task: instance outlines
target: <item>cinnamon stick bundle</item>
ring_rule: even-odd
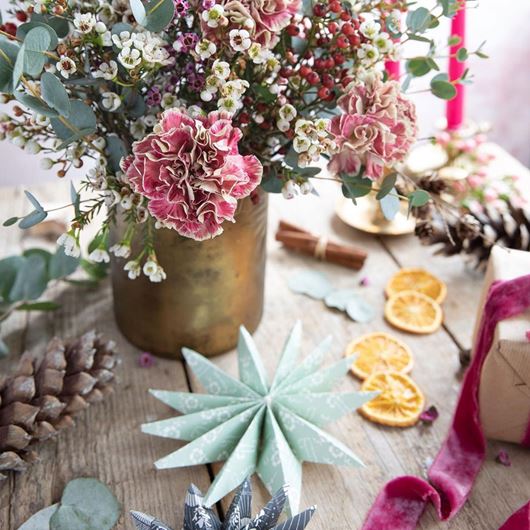
[[[297,226],[285,221],[280,221],[279,227],[275,238],[282,243],[286,248],[306,254],[325,261],[357,270],[361,269],[368,254],[360,249],[355,247],[344,245],[329,241],[323,237],[319,237]]]

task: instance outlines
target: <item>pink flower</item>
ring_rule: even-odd
[[[257,158],[251,155],[243,156],[239,154],[238,143],[242,135],[241,130],[232,126],[230,115],[213,111],[206,117],[192,118],[182,110],[170,109],[163,114],[153,133],[133,144],[132,154],[122,162],[122,166],[135,192],[147,198],[149,212],[165,226],[175,229],[180,235],[200,241],[215,237],[223,232],[222,223],[226,220],[233,222],[238,199],[249,196],[261,180],[263,169]]]
[[[376,79],[364,85],[360,84],[354,85],[348,93],[339,98],[338,105],[345,113],[331,119],[330,129],[340,149],[339,153],[332,158],[329,165],[331,171],[337,173],[358,173],[361,165],[365,166],[365,176],[375,179],[383,175],[385,166],[389,166],[404,159],[417,135],[415,106],[401,94],[399,84],[394,81],[383,82]]]
[[[265,47],[271,49],[279,42],[279,33],[290,23],[291,19],[299,10],[301,4],[301,0],[223,0],[219,2],[224,8],[226,17],[233,26],[239,28],[243,26],[250,32],[253,40],[258,42]],[[216,34],[203,24],[203,31],[214,34],[208,37],[213,38]],[[254,22],[254,27],[249,28],[243,24],[250,19]]]
[[[148,368],[154,366],[155,362],[155,358],[154,357],[151,353],[147,352],[143,352],[139,355],[138,362],[139,366],[143,368]]]

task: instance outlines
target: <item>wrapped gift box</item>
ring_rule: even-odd
[[[484,433],[487,438],[517,443],[522,443],[528,430],[530,418],[530,309],[520,315],[500,322],[496,328],[493,344],[486,358],[481,374],[479,393],[479,401],[480,417]],[[509,280],[530,274],[530,252],[517,251],[494,246],[489,261],[475,331],[475,340],[488,290],[493,282],[500,280]]]

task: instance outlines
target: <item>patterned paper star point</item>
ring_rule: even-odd
[[[186,445],[154,463],[158,469],[179,467],[225,461],[204,499],[205,506],[210,506],[234,489],[248,476],[257,473],[271,494],[289,483],[288,506],[290,513],[296,513],[300,498],[303,461],[348,466],[362,466],[361,462],[348,447],[322,429],[325,425],[338,419],[373,398],[377,394],[356,392],[332,393],[332,388],[347,372],[352,362],[351,357],[319,370],[332,341],[327,337],[302,363],[296,363],[301,349],[302,328],[299,321],[293,328],[284,346],[273,381],[269,384],[265,368],[254,341],[246,329],[242,326],[237,350],[238,354],[239,379],[233,378],[203,356],[189,349],[183,349],[183,354],[189,366],[209,394],[197,394],[152,390],[154,396],[184,415],[143,425],[143,432],[159,436],[187,441]]]

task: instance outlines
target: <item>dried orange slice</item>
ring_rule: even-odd
[[[402,291],[406,291],[410,290],[419,292],[431,298],[440,304],[444,301],[447,293],[447,288],[445,283],[427,271],[421,268],[403,268],[396,273],[389,281],[386,287],[386,295],[390,297]]]
[[[441,325],[443,316],[441,308],[439,304],[431,298],[421,293],[409,290],[400,292],[390,297],[387,301],[385,307],[385,316],[388,322],[398,329],[418,334],[427,334],[435,332]]]
[[[353,341],[349,344],[345,353],[346,356],[354,355],[356,358],[351,366],[351,370],[354,375],[363,380],[370,376],[371,374],[382,371],[396,371],[402,373],[408,373],[412,370],[413,364],[413,357],[410,348],[404,343],[398,339],[384,332],[378,332],[364,335]]]
[[[399,372],[392,371],[375,373],[368,377],[363,383],[361,389],[363,391],[380,391],[379,395],[359,408],[359,412],[367,419],[376,423],[390,426],[405,427],[413,425],[417,422],[424,407],[424,397],[421,391],[411,378]]]

